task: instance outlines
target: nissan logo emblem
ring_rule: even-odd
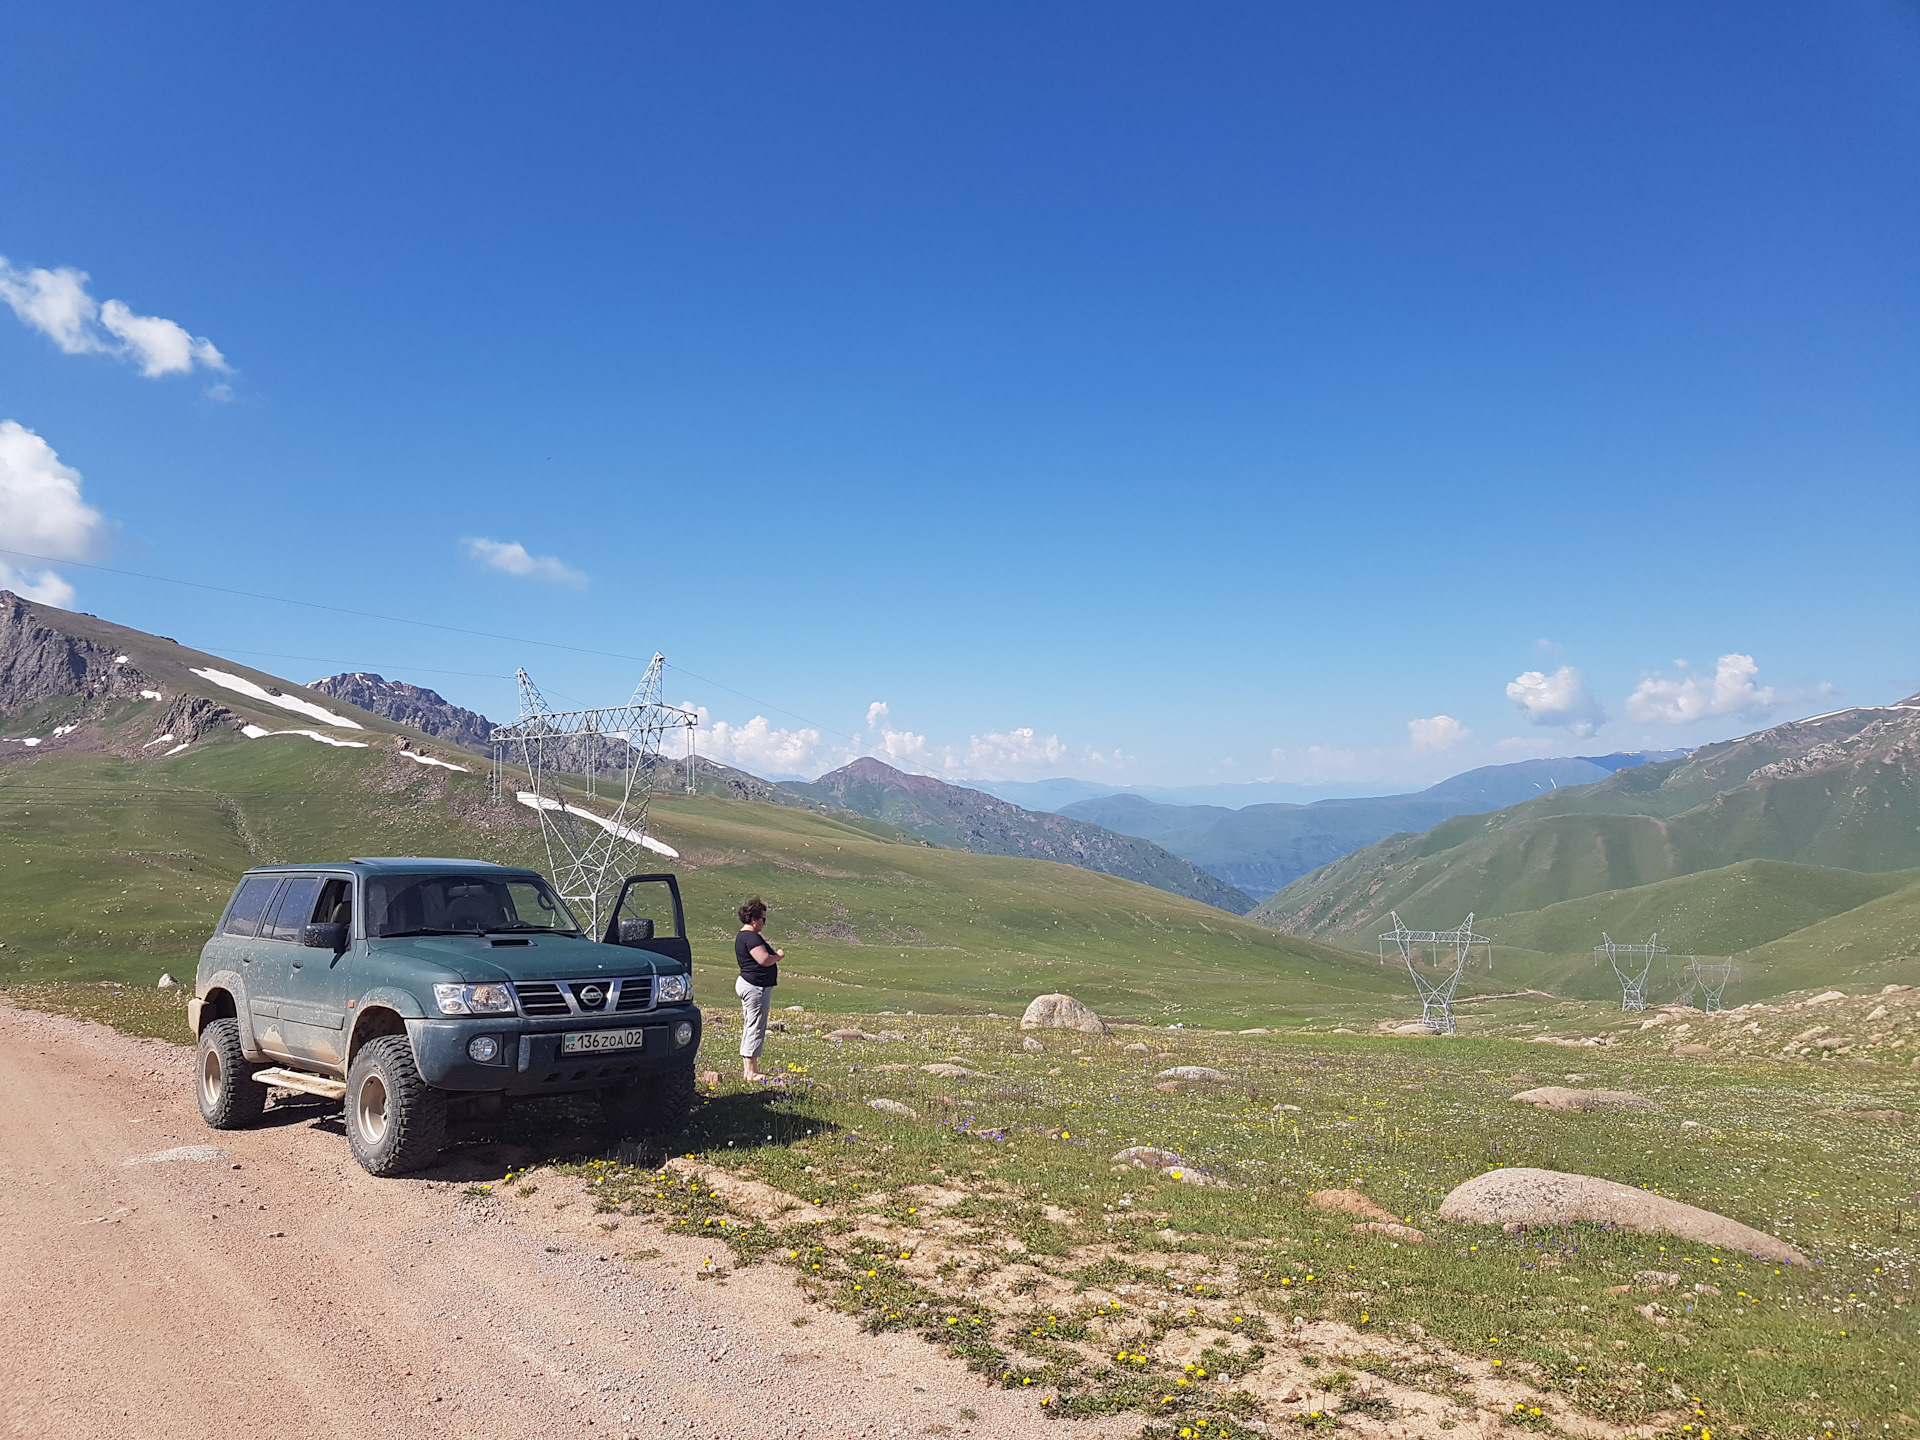
[[[579,997],[581,1004],[589,1008],[599,1008],[604,998],[604,993],[598,985],[589,984],[580,990]]]

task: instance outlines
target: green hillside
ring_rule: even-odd
[[[1287,933],[1369,942],[1397,909],[1410,925],[1450,925],[1466,914],[1507,917],[1760,860],[1873,875],[1920,867],[1920,709],[1905,706],[1842,712],[1702,749],[1681,760],[1621,771],[1597,784],[1557,793],[1489,815],[1457,817],[1421,835],[1393,836],[1304,877],[1257,907],[1255,917]],[[1786,892],[1763,903],[1757,915],[1744,905],[1695,906],[1697,942],[1706,950],[1725,953],[1776,938],[1769,930],[1793,915],[1822,920],[1834,883],[1770,872]],[[1577,910],[1534,921],[1536,937],[1569,944]],[[1638,901],[1622,909],[1622,929],[1640,925]],[[1645,902],[1650,915],[1670,903],[1656,895]]]
[[[678,848],[704,996],[730,1005],[733,908],[751,892],[775,907],[771,932],[791,956],[781,1001],[848,1010],[1014,1010],[1037,993],[1063,987],[1118,1017],[1246,1024],[1385,993],[1392,987],[1371,963],[1140,885],[1061,864],[945,851],[806,810],[705,796],[656,797],[650,830]],[[170,759],[142,762],[102,751],[38,750],[0,766],[0,979],[26,982],[112,979],[151,984],[164,969],[185,978],[237,875],[250,864],[364,854],[453,854],[544,865],[536,819],[525,807],[490,805],[484,776],[421,766],[392,749],[338,750],[296,736],[253,741],[217,738]]]

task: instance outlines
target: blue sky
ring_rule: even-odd
[[[1920,488],[1920,21],[1911,5],[1013,6],[61,6],[15,8],[0,117],[0,423],[0,547],[548,643],[500,642],[2,555],[13,584],[294,677],[374,669],[510,719],[515,665],[582,704],[625,695],[653,649],[673,662],[667,697],[707,708],[709,751],[767,773],[814,773],[862,751],[953,776],[1405,783],[1525,755],[1703,743],[1783,717],[1920,691],[1913,556]]]

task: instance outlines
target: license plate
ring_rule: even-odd
[[[619,1050],[641,1049],[644,1043],[644,1029],[637,1027],[632,1028],[563,1034],[560,1049],[563,1055],[590,1054]]]

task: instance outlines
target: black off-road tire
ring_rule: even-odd
[[[262,1067],[248,1062],[244,1056],[237,1018],[223,1018],[211,1021],[201,1031],[196,1054],[195,1087],[203,1120],[212,1128],[223,1130],[244,1128],[257,1122],[265,1111],[269,1089],[252,1078]]]
[[[696,1072],[691,1058],[683,1065],[678,1065],[664,1072],[632,1081],[620,1090],[604,1093],[602,1097],[603,1114],[611,1127],[618,1130],[620,1138],[632,1136],[662,1136],[680,1133],[687,1127],[697,1090]]]
[[[420,1075],[406,1036],[384,1036],[368,1041],[355,1056],[348,1070],[344,1119],[354,1159],[372,1175],[384,1177],[408,1173],[430,1164],[443,1145],[447,1124],[446,1094],[427,1085]]]

